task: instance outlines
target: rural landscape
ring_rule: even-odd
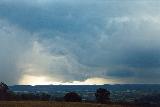
[[[0,0],[0,107],[160,107],[160,0]]]
[[[5,83],[1,82],[0,87],[0,107],[53,107],[159,107],[160,103],[160,85],[149,85],[139,84],[111,85],[79,85],[75,86],[55,85],[45,85],[33,86],[25,85],[7,86]],[[98,88],[98,87],[102,87],[103,88]],[[108,88],[109,90],[106,89]]]

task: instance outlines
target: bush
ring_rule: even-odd
[[[110,95],[110,92],[108,90],[101,88],[97,89],[97,90],[95,94],[96,99],[98,103],[106,103],[110,101],[110,97],[109,99]]]
[[[82,99],[81,98],[78,94],[74,92],[69,92],[71,93],[67,93],[64,97],[64,100],[68,102],[81,102]]]

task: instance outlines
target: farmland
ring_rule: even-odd
[[[67,102],[57,102],[41,101],[1,101],[0,103],[0,107],[138,107],[134,105],[125,104],[127,105],[113,104],[104,104],[88,103],[83,103],[71,102],[73,103],[69,102],[71,103]]]

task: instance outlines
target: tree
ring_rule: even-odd
[[[107,90],[103,88],[99,88],[99,90],[98,88],[95,94],[96,99],[98,103],[105,103],[109,102],[110,98],[109,99],[110,95],[110,92]]]
[[[0,85],[0,100],[8,100],[9,96],[9,89],[7,85],[5,83],[1,82]]]
[[[81,102],[82,99],[81,98],[78,94],[74,92],[69,92],[71,93],[67,93],[64,97],[64,100],[68,102]]]
[[[0,93],[6,93],[9,89],[7,85],[5,83],[1,82],[0,85]]]

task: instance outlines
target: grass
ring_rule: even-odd
[[[41,101],[1,101],[0,103],[0,107],[138,107],[134,105],[128,105],[112,104],[102,104],[86,103],[77,103],[71,102],[73,103],[69,102],[71,103],[65,102],[57,102]]]

